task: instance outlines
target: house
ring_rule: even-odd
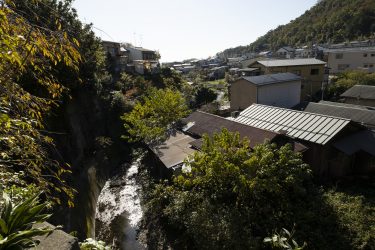
[[[350,104],[354,104],[358,105],[375,107],[375,86],[363,85],[356,85],[349,89],[340,96],[344,98],[344,102]]]
[[[110,58],[112,60],[113,64],[112,64],[114,72],[118,73],[119,72],[127,71],[127,65],[129,62],[129,51],[122,47],[121,43],[109,41],[102,41],[102,45],[104,50]]]
[[[371,129],[375,129],[375,108],[369,107],[350,104],[341,103],[325,101],[320,101],[319,103],[309,102],[304,111],[312,113],[316,113],[325,115],[341,117],[342,118],[346,118],[367,127]],[[375,144],[374,147],[375,149]]]
[[[202,136],[205,134],[211,136],[215,133],[219,133],[224,128],[228,129],[228,131],[239,133],[242,140],[245,137],[249,139],[249,146],[252,148],[258,144],[268,141],[281,145],[287,143],[291,143],[295,152],[304,152],[307,148],[302,144],[294,141],[286,137],[282,134],[249,126],[236,122],[227,119],[219,116],[199,111],[195,111],[183,120],[184,124],[187,124],[179,131],[172,132],[170,136],[164,143],[150,147],[155,156],[155,160],[162,166],[160,169],[160,175],[165,176],[170,176],[175,170],[180,171],[184,164],[184,160],[197,151],[200,150],[203,142]]]
[[[280,58],[294,58],[295,56],[295,49],[289,46],[284,46],[286,47],[283,47],[276,51],[276,55]]]
[[[107,41],[102,41],[102,45],[105,52],[109,53],[112,57],[115,57],[119,55],[120,54],[120,50],[121,44],[117,42]]]
[[[368,46],[364,47],[353,47],[333,48],[323,49],[324,58],[327,62],[327,65],[330,69],[330,74],[337,74],[343,72],[347,70],[362,70],[371,73],[375,72],[375,46]]]
[[[131,62],[131,66],[133,67],[135,72],[142,75],[146,74],[150,74],[159,72],[160,68],[160,65],[158,60],[158,56],[156,52],[156,51],[151,50],[140,47],[135,47],[129,46],[125,48],[129,53],[129,58]]]
[[[321,89],[323,84],[325,71],[324,68],[325,62],[314,58],[306,58],[302,59],[293,59],[271,60],[259,60],[248,66],[250,67],[259,69],[259,75],[280,73],[289,72],[301,76],[301,100],[309,100],[313,99]]]
[[[230,105],[232,110],[242,110],[254,103],[290,108],[296,105],[300,102],[301,82],[301,77],[291,73],[279,73],[277,74],[273,74],[247,77],[243,77],[232,83],[229,90],[230,96]]]
[[[312,168],[316,176],[323,180],[327,180],[333,178],[339,178],[350,175],[361,174],[373,174],[375,169],[374,150],[369,150],[368,144],[374,142],[372,133],[362,131],[369,131],[357,123],[348,119],[288,109],[257,104],[253,104],[239,114],[239,115],[234,121],[254,127],[279,133],[283,132],[289,137],[309,148],[303,152],[303,158]],[[351,136],[356,136],[362,138],[363,142],[352,146],[351,151],[345,149]],[[365,164],[366,168],[362,169]]]

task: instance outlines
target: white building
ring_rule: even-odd
[[[134,67],[135,72],[140,73],[138,74],[152,73],[157,72],[159,69],[159,63],[156,51],[150,50],[140,47],[126,47],[126,49],[129,53],[129,58],[132,63]]]
[[[330,73],[335,74],[343,72],[347,70],[362,70],[370,73],[375,72],[375,47],[354,47],[352,48],[325,49],[323,50],[325,58],[327,61],[327,65],[330,69]]]
[[[301,90],[301,77],[291,73],[281,73],[277,74],[263,75],[258,76],[244,77],[231,84],[230,89],[230,105],[232,110],[245,109],[254,103],[267,105],[281,107],[290,108],[296,105],[300,102]]]

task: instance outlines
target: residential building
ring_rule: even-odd
[[[327,60],[327,65],[330,69],[330,74],[337,74],[343,72],[347,70],[362,70],[371,73],[375,72],[375,45],[370,47],[357,47],[335,48],[323,49],[324,56],[324,60]]]
[[[303,158],[312,168],[316,176],[323,180],[359,174],[373,175],[375,172],[375,147],[368,145],[375,145],[375,137],[373,132],[368,130],[362,126],[348,119],[288,109],[257,104],[253,104],[239,114],[239,115],[234,121],[254,127],[279,133],[283,133],[287,136],[304,145],[308,148],[303,154]],[[350,138],[355,138],[356,144],[350,144]]]
[[[277,74],[273,74],[247,77],[243,77],[232,83],[229,90],[230,96],[230,102],[231,110],[242,110],[254,103],[256,103],[274,106],[290,108],[296,105],[300,102],[301,90],[301,77],[291,73],[279,73]]]
[[[375,107],[375,86],[363,85],[355,85],[342,94],[341,97],[343,97],[345,103],[358,105]]]
[[[292,144],[295,152],[304,152],[307,148],[303,145],[288,138],[283,134],[278,133],[249,126],[236,122],[227,119],[219,116],[199,111],[195,111],[182,121],[186,124],[180,131],[176,131],[163,143],[159,145],[151,147],[152,152],[153,151],[156,158],[162,167],[160,169],[160,175],[169,176],[172,172],[180,170],[184,166],[184,161],[196,151],[201,149],[203,141],[202,136],[205,134],[211,136],[215,133],[219,133],[224,128],[225,128],[232,132],[238,132],[241,139],[248,138],[250,148],[267,141],[281,145],[288,143]]]
[[[339,117],[346,118],[358,123],[371,129],[375,129],[375,108],[371,107],[349,104],[333,102],[325,101],[320,101],[319,103],[309,102],[304,111],[312,113],[316,113],[326,115]],[[374,147],[375,149],[375,144]]]
[[[269,74],[281,73],[288,72],[301,76],[301,100],[310,100],[314,99],[317,93],[321,90],[324,79],[325,72],[324,67],[326,63],[320,60],[313,58],[306,58],[302,59],[294,59],[272,60],[259,60],[248,66],[254,68],[258,68],[260,75]]]
[[[121,43],[109,41],[102,41],[102,45],[104,50],[111,59],[113,63],[112,66],[115,73],[117,73],[128,70],[127,69],[127,65],[129,62],[129,51],[122,47]]]
[[[282,58],[294,58],[295,56],[295,49],[289,46],[284,46],[286,47],[283,47],[276,51],[276,53],[277,57]]]
[[[125,48],[129,53],[129,58],[131,62],[131,66],[133,67],[135,72],[142,75],[145,74],[152,73],[150,74],[159,72],[160,68],[160,63],[159,65],[158,57],[156,51],[151,50],[140,47],[134,47],[130,46]]]

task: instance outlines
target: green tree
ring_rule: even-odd
[[[291,207],[303,202],[311,184],[311,172],[308,166],[301,160],[301,155],[293,152],[289,144],[279,148],[275,145],[267,143],[258,145],[251,150],[247,139],[241,140],[238,133],[231,133],[224,129],[220,134],[216,134],[211,138],[205,136],[201,151],[194,154],[186,163],[191,170],[174,177],[172,185],[164,184],[157,185],[155,189],[154,198],[148,203],[149,209],[147,213],[154,211],[159,214],[161,222],[168,232],[174,232],[176,247],[182,249],[188,245],[191,249],[252,249],[261,247],[263,237],[275,228],[279,228],[283,225],[293,223],[293,216],[291,216]]]
[[[350,70],[339,74],[337,78],[333,80],[333,83],[329,85],[326,92],[327,98],[335,100],[336,99],[340,98],[340,95],[350,88],[354,86],[355,85],[370,85],[375,86],[375,73],[370,73],[370,74],[362,71],[354,70]]]
[[[25,18],[19,11],[14,1],[5,1],[0,8],[0,61],[0,171],[16,172],[24,171],[29,181],[33,182],[46,192],[47,197],[59,202],[61,201],[56,193],[65,194],[68,199],[72,198],[73,192],[65,183],[62,175],[70,171],[68,167],[60,164],[49,156],[49,149],[53,146],[52,139],[41,132],[44,128],[43,120],[44,116],[56,102],[66,88],[60,82],[54,73],[54,68],[63,65],[72,72],[77,72],[81,58],[78,50],[79,42],[75,39],[70,37],[61,27],[60,20],[52,18],[56,26],[56,30],[44,28]],[[30,3],[37,4],[40,2],[35,0]]]
[[[180,92],[169,89],[160,89],[150,88],[148,92],[141,101],[138,101],[131,112],[124,115],[120,118],[124,121],[124,125],[129,135],[123,137],[133,141],[143,141],[146,143],[151,144],[159,142],[166,138],[167,132],[171,130],[181,118],[185,117],[188,113],[186,102]]]
[[[207,87],[203,86],[199,86],[196,91],[195,98],[195,106],[198,107],[212,102],[216,100],[217,96],[217,93],[213,90]]]

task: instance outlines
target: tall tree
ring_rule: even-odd
[[[165,139],[167,135],[167,132],[171,130],[181,118],[185,117],[188,113],[188,108],[184,99],[180,92],[169,89],[162,89],[150,88],[148,93],[144,97],[142,101],[138,101],[130,113],[125,114],[121,117],[124,121],[124,125],[129,135],[124,137],[132,141],[142,141],[149,144],[157,143]]]
[[[29,180],[37,184],[41,189],[45,190],[48,197],[56,202],[60,202],[60,194],[65,194],[70,201],[72,197],[72,191],[65,183],[62,177],[63,174],[70,171],[67,167],[58,163],[50,157],[48,148],[52,145],[52,139],[42,133],[44,127],[43,122],[43,117],[56,102],[66,88],[61,85],[58,78],[54,73],[54,67],[63,65],[73,72],[77,72],[81,58],[78,49],[78,42],[67,34],[62,28],[59,19],[53,19],[57,27],[55,30],[42,27],[26,18],[18,11],[13,1],[3,1],[0,10],[0,125],[0,171],[12,172],[24,171]],[[30,82],[20,80],[26,75],[30,76]],[[34,5],[39,2],[35,0]]]

